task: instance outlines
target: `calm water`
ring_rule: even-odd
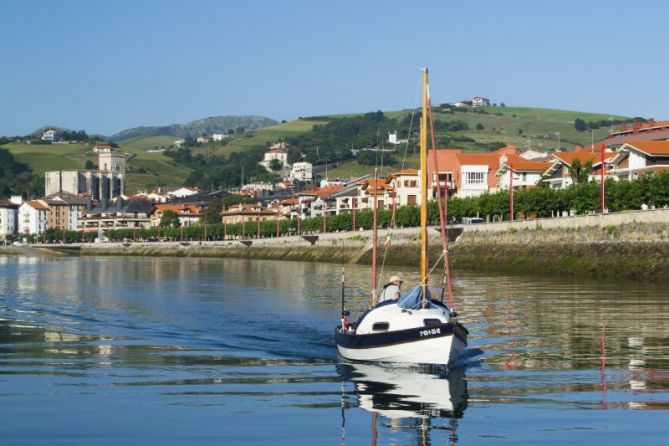
[[[339,266],[309,263],[204,259],[136,258],[41,258],[0,256],[0,438],[7,445],[34,444],[270,444],[274,445],[341,444],[631,444],[667,444],[669,434],[669,300],[666,286],[624,283],[601,283],[532,277],[488,276],[459,272],[455,285],[462,319],[471,330],[470,350],[483,349],[484,357],[448,374],[438,370],[345,364],[337,359],[331,331],[339,316]],[[369,268],[347,266],[349,305],[355,314],[364,307]],[[411,282],[413,272],[399,271]]]

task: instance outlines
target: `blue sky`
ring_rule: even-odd
[[[665,47],[669,39],[668,2],[568,1],[371,1],[267,1],[71,0],[55,1],[5,0],[0,5],[0,135],[24,134],[48,124],[108,135],[129,127],[184,122],[208,116],[258,114],[280,120],[312,115],[401,109],[414,106],[420,66],[430,67],[432,99],[438,103],[479,95],[510,105],[535,106],[669,119],[669,64]]]

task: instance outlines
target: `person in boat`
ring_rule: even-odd
[[[348,317],[350,316],[350,311],[346,310],[342,312],[341,319],[341,331],[350,331],[351,329],[350,325],[348,321]]]
[[[395,275],[390,277],[389,282],[384,285],[384,290],[379,301],[380,302],[391,300],[399,299],[400,295],[400,289],[403,282],[399,276]]]

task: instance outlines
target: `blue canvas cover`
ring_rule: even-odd
[[[420,284],[413,288],[413,289],[403,296],[399,297],[398,306],[401,308],[408,309],[412,309],[416,310],[421,308],[422,292],[422,288]],[[431,302],[432,297],[430,292],[428,288],[427,293],[428,293],[427,300]]]

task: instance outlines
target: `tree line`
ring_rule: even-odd
[[[124,229],[110,230],[106,234],[113,242],[127,239],[155,240],[164,238],[172,240],[206,240],[218,240],[240,238],[255,238],[260,230],[260,238],[298,234],[298,220],[281,219],[223,225],[217,212],[212,212],[208,221],[218,223],[200,224],[183,228],[176,227],[172,217],[167,226],[148,229]],[[600,183],[592,182],[575,184],[563,189],[555,189],[545,185],[514,192],[514,208],[515,218],[538,218],[556,216],[568,211],[583,214],[597,211],[600,207]],[[633,181],[608,179],[606,183],[606,206],[609,211],[638,210],[644,205],[659,208],[669,206],[669,172],[651,173]],[[500,221],[509,220],[509,191],[501,191],[468,198],[451,197],[448,201],[448,216],[450,224],[460,222],[465,217],[482,217],[489,221]],[[49,229],[40,239],[56,242],[63,240],[67,242],[93,241],[98,234]],[[416,206],[399,206],[395,212],[395,227],[415,227],[420,225],[420,208]],[[326,216],[326,227],[328,232],[349,231],[353,229],[352,214]],[[299,229],[302,234],[322,232],[323,220],[320,216],[300,220]],[[356,211],[356,229],[371,229],[373,218],[372,210]],[[379,228],[390,228],[393,218],[393,211],[379,209],[376,221]],[[433,200],[428,203],[428,225],[439,224],[438,203]]]

